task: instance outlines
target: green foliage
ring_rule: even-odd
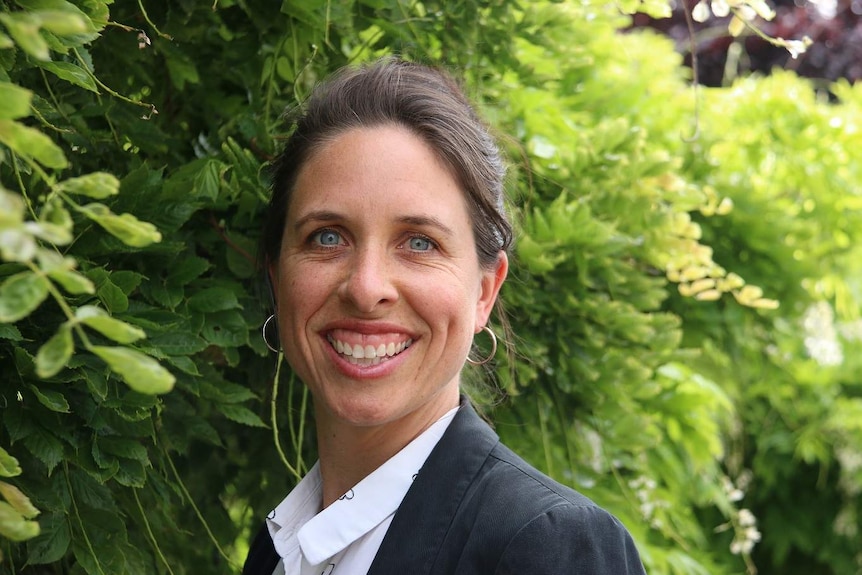
[[[315,81],[344,64],[395,52],[452,67],[500,134],[512,159],[511,195],[519,230],[510,280],[503,289],[518,356],[496,374],[509,398],[490,412],[503,439],[529,460],[613,510],[635,535],[650,574],[753,573],[858,573],[862,478],[860,281],[861,90],[845,83],[832,86],[833,103],[791,74],[745,79],[730,89],[696,92],[686,85],[670,43],[652,35],[619,33],[632,10],[661,14],[664,1],[586,4],[571,2],[491,3],[381,0],[119,4],[98,0],[0,0],[0,478],[0,572],[111,573],[236,573],[252,530],[315,458],[305,389],[270,355],[258,335],[265,313],[255,260],[268,164],[279,146],[282,110],[301,101]]]

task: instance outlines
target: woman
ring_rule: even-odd
[[[610,574],[644,573],[629,534],[617,520],[578,493],[545,477],[506,448],[459,393],[460,374],[469,355],[474,334],[491,331],[486,326],[508,269],[507,251],[512,233],[503,208],[503,167],[498,149],[457,86],[445,74],[427,67],[389,58],[364,68],[344,70],[314,92],[277,163],[263,249],[274,293],[279,338],[290,366],[312,393],[320,461],[269,517],[252,545],[244,570],[245,575],[296,574]]]

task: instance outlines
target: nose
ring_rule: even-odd
[[[364,313],[372,313],[380,307],[398,300],[398,292],[393,274],[392,264],[385,255],[385,251],[369,248],[354,253],[349,264],[346,276],[340,288],[340,296],[358,311]]]

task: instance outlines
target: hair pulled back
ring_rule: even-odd
[[[301,168],[320,147],[348,130],[393,125],[405,127],[425,142],[451,171],[464,192],[470,214],[479,262],[484,269],[494,268],[500,250],[508,250],[512,240],[512,229],[505,212],[503,185],[505,168],[497,145],[461,90],[449,75],[438,69],[393,58],[386,58],[365,66],[343,69],[316,87],[294,123],[295,127],[274,165],[271,200],[263,230],[262,249],[267,262],[277,262],[292,191]]]

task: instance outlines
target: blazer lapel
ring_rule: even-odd
[[[426,461],[396,513],[367,575],[391,575],[398,574],[425,575],[431,572],[465,494],[476,478],[499,438],[477,415],[467,399],[462,397],[462,404],[449,427]]]

